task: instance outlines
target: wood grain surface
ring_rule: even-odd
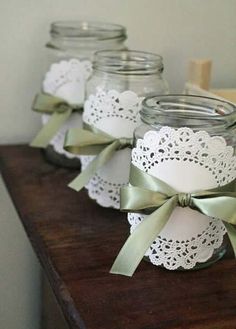
[[[75,175],[77,171],[70,171],[52,166],[46,162],[40,151],[24,146],[0,146],[0,161],[1,171],[13,201],[29,238],[48,278],[56,297],[70,328],[91,329],[236,329],[236,263],[230,250],[227,257],[208,268],[196,271],[188,271],[182,272],[168,271],[143,261],[132,278],[109,274],[109,270],[120,248],[129,234],[129,226],[126,220],[126,215],[115,210],[102,208],[89,198],[84,190],[79,193],[73,191],[66,186]]]

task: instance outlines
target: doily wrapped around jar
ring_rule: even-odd
[[[93,65],[93,74],[87,85],[87,99],[84,106],[83,121],[85,125],[89,126],[91,130],[97,129],[113,138],[118,139],[121,146],[125,140],[129,139],[129,143],[123,147],[117,148],[111,159],[98,169],[95,174],[93,172],[88,182],[82,181],[87,189],[90,197],[102,206],[107,207],[119,208],[119,202],[120,188],[128,182],[130,163],[131,144],[135,128],[140,125],[140,119],[139,112],[141,108],[141,103],[146,95],[154,93],[166,94],[168,91],[168,85],[162,76],[163,70],[163,64],[162,57],[158,55],[139,51],[126,50],[120,51],[100,51],[95,54]],[[95,160],[93,156],[84,156],[81,151],[82,172],[80,177],[88,177],[87,173],[92,167]],[[74,180],[69,186],[78,191],[82,188],[81,184],[77,184],[80,178],[78,176],[78,181]]]
[[[68,152],[63,149],[65,134],[68,129],[75,127],[82,127],[82,109],[84,101],[85,95],[85,84],[88,79],[92,73],[92,64],[89,60],[81,61],[78,59],[71,59],[67,61],[64,60],[57,63],[52,64],[49,70],[46,74],[43,83],[43,92],[55,96],[60,97],[65,100],[70,104],[76,105],[81,107],[81,113],[73,112],[57,133],[50,142],[54,150],[58,153],[65,156],[70,159],[79,158],[78,156]],[[48,120],[50,119],[50,115],[44,114],[42,116],[42,121],[43,125],[47,124]]]
[[[139,113],[143,97],[138,97],[133,91],[125,91],[121,93],[114,90],[106,92],[99,88],[98,87],[96,95],[90,95],[84,106],[83,122],[95,127],[108,134],[118,138],[123,137],[131,138],[133,134],[134,129],[140,124]],[[128,183],[129,168],[131,157],[131,149],[127,148],[122,150],[117,151],[113,157],[92,177],[86,187],[91,198],[96,200],[101,205],[105,207],[110,207],[119,208],[119,200],[120,188]],[[94,158],[94,156],[81,156],[82,172]]]
[[[168,127],[163,127],[158,131],[147,131],[142,139],[138,139],[136,146],[132,151],[132,164],[147,173],[162,180],[176,190],[185,193],[212,188],[224,185],[236,178],[236,159],[234,155],[234,150],[232,146],[228,146],[224,138],[220,136],[215,136],[211,137],[206,131],[199,131],[195,132],[191,129],[186,127],[175,129]],[[222,245],[224,235],[226,231],[221,220],[214,218],[210,218],[192,209],[177,207],[173,212],[164,228],[147,251],[146,255],[153,264],[163,266],[168,269],[172,270],[177,269],[190,269],[195,267],[199,263],[203,263],[212,257],[214,251]],[[131,226],[131,232],[145,219],[145,215],[136,213],[128,213],[128,220]]]
[[[82,126],[82,118],[81,114],[85,98],[86,84],[92,73],[92,60],[95,52],[104,49],[125,49],[124,41],[126,40],[126,29],[122,26],[115,24],[103,23],[88,21],[59,21],[51,24],[50,39],[46,45],[47,53],[47,65],[41,90],[36,96],[32,106],[33,110],[42,114],[42,120],[43,126],[31,143],[31,146],[45,149],[45,156],[51,162],[60,166],[80,168],[80,163],[78,155],[71,154],[63,149],[65,134],[68,129]],[[62,109],[64,105],[64,112]]]

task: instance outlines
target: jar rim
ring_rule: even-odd
[[[99,21],[75,20],[68,20],[64,21],[58,21],[51,23],[51,28],[50,33],[53,38],[70,38],[77,39],[90,42],[107,40],[114,39],[126,39],[127,35],[126,34],[126,28],[123,26],[118,24],[98,22]]]
[[[137,75],[157,73],[156,72],[162,73],[164,68],[162,56],[157,54],[136,50],[102,50],[95,52],[93,64],[94,68],[98,70],[116,74],[132,74]]]
[[[197,95],[183,94],[170,94],[166,95],[151,95],[145,98],[142,103],[142,108],[140,112],[142,121],[150,124],[150,120],[162,121],[171,117],[172,121],[176,120],[184,122],[183,120],[192,119],[191,125],[198,124],[202,122],[209,125],[209,122],[213,122],[221,124],[233,125],[236,121],[236,106],[232,103],[226,100]]]

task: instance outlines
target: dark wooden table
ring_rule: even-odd
[[[143,261],[132,278],[109,274],[109,270],[116,255],[129,233],[129,226],[126,220],[126,215],[114,210],[102,208],[89,199],[85,191],[76,193],[67,187],[67,183],[75,176],[77,172],[55,167],[45,161],[40,151],[26,146],[0,146],[0,161],[2,174],[24,227],[51,285],[53,290],[70,328],[105,329],[236,329],[236,262],[230,252],[226,258],[206,269],[197,271],[174,272],[161,269]]]

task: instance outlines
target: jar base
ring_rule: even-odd
[[[225,245],[222,245],[222,246],[215,250],[213,253],[212,257],[210,259],[203,263],[198,263],[191,269],[189,270],[198,270],[206,268],[210,266],[219,260],[226,254],[227,248]],[[184,271],[186,269],[179,269]]]
[[[65,155],[57,153],[54,149],[53,146],[49,145],[46,149],[43,150],[44,156],[46,160],[50,163],[59,167],[62,167],[72,169],[80,169],[81,166],[80,161],[80,160],[76,158],[72,159],[67,158]]]
[[[218,248],[214,251],[212,256],[207,261],[202,263],[198,263],[193,267],[189,269],[188,269],[181,267],[173,270],[178,271],[191,271],[198,270],[206,268],[210,266],[219,260],[225,255],[227,250],[227,246],[224,244],[222,244],[221,247]],[[144,260],[150,263],[150,260],[148,256],[144,256]],[[165,266],[161,265],[157,265],[157,266],[168,270],[172,270],[170,269],[165,268]]]

